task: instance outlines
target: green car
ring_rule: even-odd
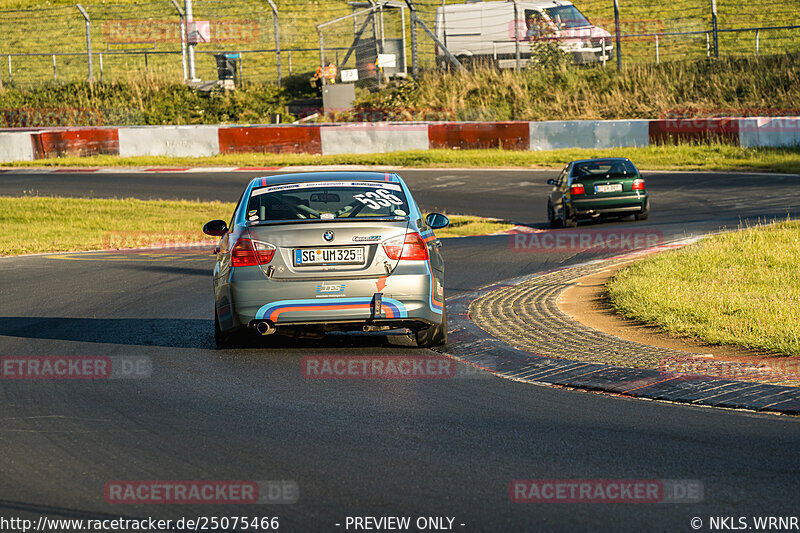
[[[649,215],[650,207],[644,179],[631,161],[626,158],[606,158],[573,161],[566,165],[558,177],[546,182],[554,187],[549,194],[547,208],[550,226],[576,227],[579,219],[595,219],[601,217],[634,215],[637,220],[646,220]]]

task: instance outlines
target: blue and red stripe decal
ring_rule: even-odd
[[[281,314],[288,312],[315,312],[338,311],[365,311],[369,315],[372,298],[329,298],[323,299],[281,300],[264,305],[257,312],[255,318],[261,320],[266,319],[278,324]],[[383,297],[382,304],[384,318],[405,318],[409,315],[404,305],[398,300]],[[342,313],[344,319],[352,315],[348,313]]]

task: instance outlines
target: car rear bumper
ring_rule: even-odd
[[[592,198],[580,199],[572,199],[571,204],[572,209],[575,215],[580,216],[590,216],[602,214],[617,213],[635,213],[644,210],[647,204],[647,195],[641,195],[621,196],[599,199]]]
[[[225,330],[251,325],[257,321],[267,321],[279,328],[283,326],[315,326],[330,330],[348,330],[361,329],[365,326],[382,327],[415,327],[441,323],[443,298],[437,294],[441,290],[441,283],[427,272],[423,274],[393,274],[383,279],[371,278],[332,280],[275,281],[247,272],[236,272],[229,283],[219,286],[217,295],[218,311],[224,307],[224,300],[229,300],[230,320],[225,320],[219,311],[221,328]]]

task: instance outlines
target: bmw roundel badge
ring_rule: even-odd
[[[329,242],[333,240],[334,238],[334,232],[332,231],[326,231],[323,235],[324,240]]]

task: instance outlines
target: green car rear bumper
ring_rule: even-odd
[[[582,217],[608,214],[625,213],[632,214],[644,211],[648,205],[648,197],[646,193],[645,194],[625,195],[620,195],[611,197],[595,198],[572,198],[570,202],[572,211],[574,216]]]

